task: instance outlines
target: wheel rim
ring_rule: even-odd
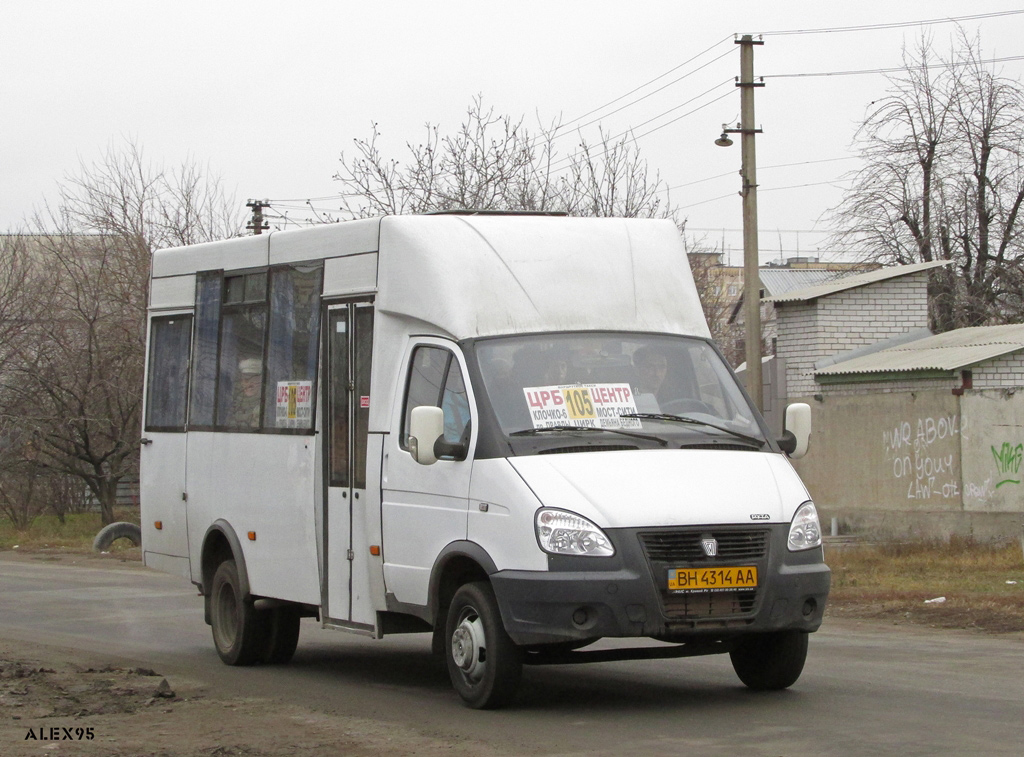
[[[225,582],[220,588],[215,599],[215,623],[214,628],[216,639],[222,649],[229,649],[234,644],[237,632],[238,609],[235,594],[231,585]]]
[[[451,643],[453,660],[467,682],[474,684],[479,682],[483,678],[486,668],[486,638],[482,620],[474,608],[466,608],[463,612],[457,625],[452,635]]]

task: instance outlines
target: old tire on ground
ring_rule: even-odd
[[[805,663],[808,646],[808,633],[800,631],[784,631],[764,634],[753,634],[742,639],[730,655],[735,672],[746,686],[757,691],[781,690],[791,686],[799,678]]]
[[[136,546],[141,546],[141,529],[139,525],[127,522],[116,522],[106,526],[99,531],[94,539],[93,546],[94,551],[100,552],[109,550],[114,541],[123,538],[127,538]]]
[[[243,598],[236,563],[229,559],[220,563],[211,582],[210,592],[211,623],[214,642],[219,656],[226,664],[244,666],[258,662],[267,649],[269,632],[268,613],[260,613],[254,608],[252,599]]]
[[[450,678],[456,691],[469,706],[478,709],[496,708],[508,703],[515,695],[521,678],[522,664],[521,652],[505,631],[493,590],[488,582],[473,582],[461,586],[454,595],[447,615],[445,655]]]
[[[257,613],[266,624],[266,642],[261,657],[261,661],[268,664],[287,664],[292,658],[297,646],[300,630],[300,613],[298,607],[291,605],[285,605]]]

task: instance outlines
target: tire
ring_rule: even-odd
[[[521,652],[508,635],[503,626],[499,609],[490,584],[486,582],[474,582],[463,585],[456,591],[449,608],[446,625],[445,657],[452,684],[465,703],[474,709],[492,709],[508,703],[515,695],[520,681],[522,668]]]
[[[786,689],[797,681],[805,664],[808,647],[808,633],[800,631],[784,631],[752,635],[741,640],[738,645],[730,654],[734,669],[741,681],[749,688],[756,691],[771,691]]]
[[[297,646],[300,630],[300,614],[298,608],[287,605],[256,613],[260,616],[265,616],[266,628],[266,642],[260,661],[267,664],[287,664],[292,659]]]
[[[258,662],[268,649],[270,632],[269,613],[256,611],[251,600],[242,596],[236,563],[232,560],[225,560],[219,564],[211,583],[211,624],[214,643],[221,660],[229,665],[245,666]]]
[[[127,522],[116,522],[106,526],[99,531],[94,539],[93,550],[99,552],[108,551],[113,542],[122,538],[128,538],[136,548],[141,545],[141,529],[139,525]]]

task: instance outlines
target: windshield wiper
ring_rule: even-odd
[[[622,418],[631,418],[666,421],[706,426],[730,435],[741,440],[755,444],[759,449],[764,447],[765,441],[711,422],[701,420],[686,416],[658,413],[631,413],[619,415]]]
[[[508,436],[519,436],[536,435],[548,432],[603,432],[619,434],[625,436],[657,442],[662,446],[668,446],[668,441],[654,435],[632,432],[619,429],[586,426],[558,425],[547,427],[524,429],[518,431],[510,432]]]

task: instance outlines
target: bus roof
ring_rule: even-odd
[[[325,259],[325,295],[373,293],[379,313],[420,324],[424,330],[458,339],[544,331],[614,330],[709,335],[680,235],[670,220],[559,217],[531,215],[446,215],[390,216],[159,251],[153,257],[154,282],[206,270],[230,270]]]

